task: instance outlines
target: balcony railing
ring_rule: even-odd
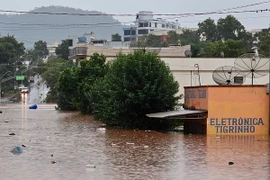
[[[79,56],[83,55],[87,55],[87,47],[76,47],[74,48],[69,50],[69,57]]]

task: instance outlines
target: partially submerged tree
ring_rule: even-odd
[[[150,53],[144,53],[141,51],[137,51],[129,55],[119,54],[115,60],[110,63],[110,67],[108,72],[105,76],[103,81],[99,81],[95,87],[96,96],[99,100],[95,105],[95,111],[94,111],[96,118],[111,126],[116,126],[149,129],[165,129],[170,127],[170,122],[168,121],[146,118],[147,113],[159,112],[173,110],[177,104],[179,99],[176,95],[179,85],[174,79],[172,74],[169,69],[165,64],[156,54]]]

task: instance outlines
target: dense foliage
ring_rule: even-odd
[[[62,40],[62,43],[57,47],[55,53],[56,51],[57,56],[62,59],[66,59],[67,60],[69,56],[69,44],[68,40]]]
[[[54,59],[49,61],[44,65],[45,72],[41,74],[43,75],[42,76],[43,80],[47,82],[46,83],[50,88],[50,90],[47,95],[46,102],[56,102],[58,99],[57,92],[55,86],[57,82],[61,71],[65,70],[67,68],[71,68],[69,67],[75,66],[72,61],[69,61],[61,59]]]
[[[171,110],[173,110],[177,104],[178,100],[176,94],[178,91],[178,84],[174,79],[169,69],[165,64],[158,56],[152,53],[144,53],[141,51],[137,51],[132,54],[125,55],[123,54],[118,55],[114,61],[110,63],[109,71],[105,76],[102,82],[96,83],[95,90],[96,96],[100,100],[94,105],[96,118],[111,126],[132,127],[147,129],[162,129],[169,128],[171,124],[168,120],[162,121],[162,120],[146,118],[146,113],[161,112]]]
[[[93,110],[92,104],[95,97],[92,92],[95,82],[104,76],[106,72],[106,67],[105,63],[106,59],[105,56],[97,54],[93,54],[89,60],[82,60],[80,63],[80,67],[74,67],[66,69],[60,73],[60,75],[56,87],[58,94],[59,99],[58,104],[59,108],[63,110],[78,110],[82,113],[87,114],[91,114]]]

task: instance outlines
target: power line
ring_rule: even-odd
[[[249,4],[240,6],[232,8],[229,8],[221,10],[219,11],[228,11],[237,9],[251,7],[260,5],[268,3],[270,3],[270,0],[266,1],[265,1]]]
[[[221,11],[221,12],[233,10],[238,9],[250,7],[256,6],[268,3],[270,3],[270,0],[266,1],[260,2],[249,4],[244,5],[231,8],[224,9],[218,10],[216,11]],[[188,17],[190,16],[182,16],[178,17],[166,18],[167,19],[174,19],[179,18]]]
[[[45,11],[41,12],[33,11],[26,11],[8,10],[0,10],[0,12],[5,13],[27,14],[44,15],[61,15],[80,16],[135,16],[138,14],[115,14],[109,13],[111,14],[97,13],[77,13],[59,12],[51,12]],[[222,11],[204,12],[186,13],[158,13],[146,14],[142,14],[145,16],[149,15],[158,16],[196,16],[205,15],[232,14],[251,13],[267,12],[270,11],[269,9],[258,9],[256,10],[251,10],[233,11]]]

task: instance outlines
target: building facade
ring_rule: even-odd
[[[135,22],[135,24],[130,26],[130,27],[123,28],[123,40],[126,41],[138,41],[138,38],[143,36],[149,34],[154,31],[167,30],[167,31],[171,30],[175,30],[179,29],[179,25],[177,21],[175,22],[166,21],[166,20],[160,18],[154,19],[153,12],[151,11],[140,11],[137,15]]]
[[[188,109],[205,110],[208,112],[205,118],[185,120],[185,133],[197,133],[206,132],[207,135],[269,135],[269,122],[270,118],[269,109],[270,111],[269,102],[270,102],[269,91],[268,94],[266,85],[244,85],[242,86],[207,86],[185,87],[185,108]]]

